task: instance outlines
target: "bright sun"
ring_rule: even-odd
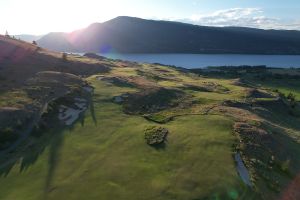
[[[6,5],[9,9],[5,9],[5,13],[0,14],[0,16],[9,16],[13,7],[15,13],[18,13],[18,17],[6,17],[7,27],[1,27],[2,31],[7,30],[13,34],[18,32],[36,34],[45,34],[50,30],[54,32],[58,31],[67,32],[86,27],[90,24],[96,22],[101,22],[116,17],[120,12],[120,14],[124,13],[121,6],[115,6],[117,1],[117,0],[104,1],[102,0],[84,0],[86,1],[67,0],[63,1],[59,0],[44,1],[36,0],[21,1],[13,0]],[[18,24],[12,28],[9,27]]]

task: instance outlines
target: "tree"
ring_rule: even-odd
[[[65,63],[67,60],[67,53],[64,52],[62,55],[62,59]]]
[[[294,108],[297,106],[296,95],[290,92],[287,97],[288,100],[290,100],[290,105],[293,109]]]
[[[10,37],[10,34],[9,36],[8,31],[6,31],[5,35],[6,37]]]
[[[292,100],[290,101],[295,101],[296,99],[296,95],[290,92],[287,97],[287,99]]]

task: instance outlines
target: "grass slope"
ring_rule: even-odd
[[[45,115],[42,121],[47,122],[46,127],[34,132],[17,149],[0,157],[0,199],[12,200],[65,199],[156,199],[169,200],[240,199],[245,200],[278,198],[288,187],[300,170],[300,160],[297,156],[300,149],[299,104],[291,111],[288,100],[280,97],[274,90],[274,81],[279,84],[276,78],[263,79],[256,74],[249,73],[239,74],[202,73],[197,74],[165,66],[134,63],[104,59],[97,60],[85,57],[71,55],[67,57],[70,74],[79,63],[85,63],[89,66],[106,66],[107,70],[92,70],[83,74],[96,74],[85,78],[95,89],[89,108],[81,118],[71,127],[62,126],[57,120],[55,109]],[[27,99],[28,91],[21,87],[14,91],[8,89],[3,92],[0,99],[0,106],[25,107],[31,99]],[[159,126],[169,129],[167,140],[163,145],[155,147],[147,145],[143,133],[148,126]],[[242,158],[250,172],[253,188],[247,187],[238,175],[234,158],[235,151],[240,151]],[[295,91],[297,88],[285,85],[285,92]],[[237,122],[251,128],[245,131],[242,126],[237,127]],[[239,128],[240,134],[234,133],[233,127]],[[158,91],[168,91],[171,95],[162,94]],[[36,80],[43,82],[43,78],[38,78],[35,74]],[[114,99],[122,99],[117,103]],[[241,78],[240,82],[235,78]],[[82,85],[76,85],[82,89]]]
[[[230,199],[236,195],[240,196],[247,191],[242,185],[235,169],[235,164],[232,157],[232,146],[235,137],[231,134],[232,121],[220,116],[189,116],[181,117],[164,126],[170,130],[167,143],[164,148],[156,149],[145,144],[143,130],[148,126],[154,124],[138,116],[130,116],[123,114],[121,106],[108,101],[114,96],[124,92],[129,92],[130,88],[108,87],[103,83],[92,79],[95,88],[94,103],[94,115],[88,111],[84,118],[84,124],[77,123],[72,129],[63,131],[51,130],[44,137],[52,136],[44,151],[40,154],[36,163],[29,165],[27,169],[21,170],[24,160],[15,164],[7,176],[3,176],[0,180],[0,199],[126,199],[197,199],[219,197]],[[26,155],[30,156],[31,152]]]

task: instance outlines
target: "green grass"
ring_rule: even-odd
[[[266,81],[256,81],[256,83],[261,85],[263,87],[269,88],[275,90],[277,89],[278,90],[286,95],[288,95],[290,92],[296,95],[296,99],[299,100],[300,100],[300,81],[298,80],[270,80]]]
[[[157,199],[166,200],[243,199],[247,200],[258,199],[257,193],[266,199],[277,196],[284,186],[274,183],[278,180],[285,184],[293,178],[292,174],[298,170],[299,161],[297,157],[300,145],[293,140],[299,138],[299,118],[292,116],[284,105],[271,103],[275,99],[255,99],[265,106],[255,110],[248,110],[256,116],[251,116],[258,124],[266,123],[265,128],[276,135],[286,146],[284,154],[288,153],[293,158],[287,167],[283,159],[277,166],[288,168],[287,172],[291,172],[290,177],[283,176],[282,181],[276,170],[254,166],[248,166],[252,177],[258,177],[258,181],[253,183],[255,192],[245,186],[238,175],[233,157],[234,153],[234,148],[238,143],[236,136],[232,133],[233,119],[243,115],[246,110],[239,110],[233,118],[229,117],[231,113],[213,112],[211,116],[208,111],[226,100],[234,100],[242,102],[246,100],[247,88],[233,84],[234,79],[210,76],[205,77],[179,71],[163,66],[143,64],[135,67],[115,67],[106,75],[110,77],[141,77],[145,79],[133,80],[133,86],[110,84],[96,79],[96,75],[87,79],[94,87],[93,103],[83,118],[70,128],[58,129],[47,129],[40,138],[32,137],[14,152],[6,157],[0,157],[0,171],[2,175],[0,179],[0,199],[20,199],[24,200],[53,199],[120,199],[129,200]],[[150,113],[145,117],[141,114],[129,115],[124,113],[125,105],[113,103],[113,97],[128,93],[142,92],[161,86],[169,90],[181,90],[187,98],[181,99],[170,95],[170,100],[179,100],[177,107],[165,107],[161,110]],[[259,80],[250,74],[245,79],[261,89],[276,90],[287,93],[292,92],[299,96],[297,81],[280,82],[274,79]],[[151,126],[159,126],[169,129],[166,145],[152,147],[146,144],[144,133],[145,129]],[[165,102],[164,94],[150,95],[141,101],[141,108],[154,102]],[[209,92],[197,91],[185,86],[211,86],[216,88]],[[268,154],[265,160],[259,161],[266,166],[271,155]],[[264,151],[258,150],[254,157],[258,158]],[[14,104],[20,95],[11,96]],[[274,147],[275,156],[283,154]],[[131,105],[138,110],[136,102]],[[8,94],[1,98],[9,98]],[[298,107],[294,112],[298,115]],[[258,141],[258,145],[265,145]],[[261,171],[261,175],[256,174]]]
[[[232,149],[235,139],[232,133],[232,121],[221,116],[187,116],[176,118],[176,120],[164,125],[170,131],[165,147],[157,149],[146,144],[144,137],[144,128],[154,124],[139,116],[131,116],[123,114],[121,106],[110,102],[111,98],[116,95],[134,90],[129,88],[111,86],[107,87],[104,83],[91,79],[95,87],[94,104],[94,112],[87,112],[84,119],[84,124],[76,123],[74,127],[68,130],[49,130],[35,145],[44,146],[37,157],[34,148],[21,153],[15,153],[14,156],[24,158],[13,163],[11,169],[7,175],[0,178],[0,199],[15,200],[56,199],[128,199],[132,200],[153,199],[171,200],[178,199],[238,199],[252,198],[249,192],[243,185],[236,172]],[[21,171],[22,162],[25,168]]]

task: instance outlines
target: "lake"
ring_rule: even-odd
[[[296,55],[247,55],[225,54],[100,54],[103,56],[114,59],[119,59],[131,61],[150,63],[159,63],[167,65],[173,65],[190,69],[195,68],[201,68],[209,66],[229,66],[252,65],[250,66],[259,65],[265,65],[269,67],[279,67],[288,68],[292,67],[296,68],[300,68],[300,56]]]

